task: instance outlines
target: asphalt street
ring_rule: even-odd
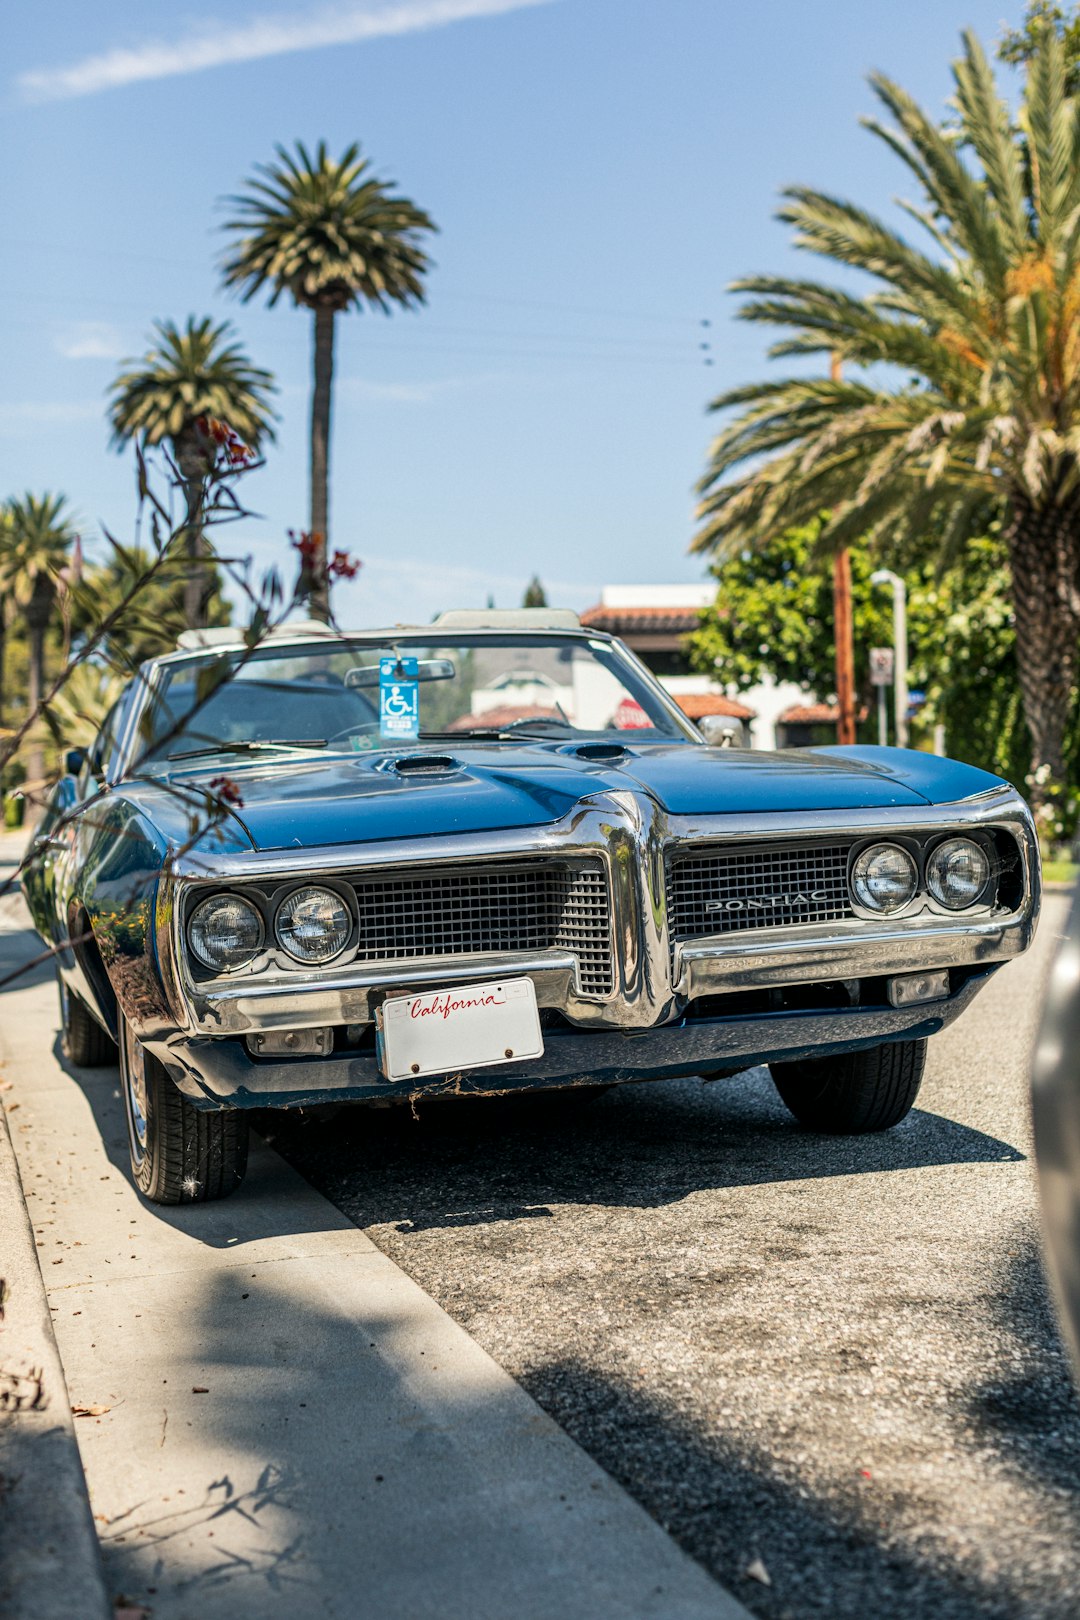
[[[266,1127],[289,1160],[408,1273],[691,1553],[757,1614],[775,1620],[876,1615],[916,1620],[1072,1620],[1080,1609],[1080,1412],[1042,1278],[1029,1123],[1028,1060],[1045,974],[1067,910],[1064,897],[1049,896],[1035,950],[1000,972],[956,1026],[933,1041],[919,1110],[883,1137],[837,1140],[802,1133],[785,1113],[764,1070],[714,1084],[692,1081],[625,1087],[586,1097],[465,1100],[324,1118],[270,1115]]]

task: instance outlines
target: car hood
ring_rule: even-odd
[[[616,759],[584,759],[577,746],[559,742],[509,746],[454,742],[448,768],[411,772],[408,759],[432,758],[432,750],[403,758],[400,752],[266,761],[218,757],[214,765],[171,772],[173,783],[200,786],[226,771],[242,801],[233,812],[256,848],[265,851],[479,832],[547,825],[564,818],[578,801],[608,792],[643,790],[672,815],[771,813],[903,806],[952,801],[994,787],[999,780],[971,767],[909,751],[876,749],[765,752],[715,749],[690,745],[631,745]]]

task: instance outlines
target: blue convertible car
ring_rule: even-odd
[[[310,623],[281,627],[252,649],[235,630],[188,632],[178,652],[147,664],[122,695],[86,758],[71,755],[42,825],[25,890],[39,931],[57,949],[66,1052],[77,1064],[120,1060],[134,1178],[147,1196],[166,1203],[220,1197],[245,1173],[248,1109],[701,1075],[715,1079],[766,1062],[790,1111],[810,1129],[856,1133],[895,1125],[916,1099],[928,1037],[958,1016],[999,966],[1030,944],[1039,905],[1038,853],[1030,812],[1011,786],[974,768],[920,753],[874,748],[767,753],[711,746],[621,642],[581,627],[571,613],[445,614],[432,625],[343,634]]]

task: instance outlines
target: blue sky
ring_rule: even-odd
[[[606,582],[696,581],[703,565],[688,555],[695,483],[709,442],[709,395],[762,372],[765,338],[735,322],[725,284],[738,273],[811,267],[771,216],[782,184],[813,183],[881,209],[905,183],[899,165],[856,121],[873,108],[865,72],[879,66],[934,108],[943,104],[961,28],[971,25],[990,45],[1002,28],[1003,0],[550,0],[379,0],[162,6],[145,0],[56,0],[6,15],[0,100],[8,228],[1,279],[0,493],[61,488],[72,498],[89,540],[99,522],[130,538],[135,514],[132,461],[109,450],[102,396],[121,358],[143,352],[154,317],[229,316],[253,358],[281,382],[279,441],[244,493],[261,518],[232,531],[229,544],[262,565],[286,563],[285,530],[306,523],[310,318],[299,310],[238,304],[217,289],[221,199],[280,141],[361,142],[377,168],[430,212],[440,226],[427,307],[416,314],[347,316],[339,325],[332,473],[331,541],[365,559],[362,575],[334,599],[341,618],[355,624],[426,618],[443,606],[515,603],[535,570],[555,600],[582,608]]]

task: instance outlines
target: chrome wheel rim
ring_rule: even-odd
[[[124,1058],[124,1082],[133,1155],[138,1162],[145,1155],[147,1134],[147,1095],[144,1051],[125,1023],[123,1044]]]

